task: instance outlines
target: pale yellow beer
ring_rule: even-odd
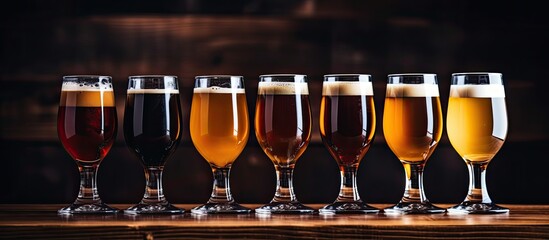
[[[486,162],[490,161],[503,145],[507,134],[507,116],[504,89],[503,85],[451,85],[447,117],[447,131],[449,139],[452,145],[461,157],[466,161],[479,162]]]
[[[193,94],[190,117],[190,131],[193,144],[203,157],[212,165],[219,168],[230,167],[235,160],[243,150],[246,145],[249,134],[249,130],[248,111],[244,89],[211,87],[209,88],[195,88]]]
[[[425,162],[433,152],[441,137],[443,129],[442,126],[443,121],[439,97],[438,86],[433,84],[387,84],[387,91],[385,100],[383,120],[383,130],[386,142],[394,153],[403,162],[412,163]]]

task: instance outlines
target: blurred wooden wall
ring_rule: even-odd
[[[165,168],[165,193],[172,202],[205,202],[209,196],[212,178],[209,167],[192,146],[188,128],[188,120],[194,76],[209,74],[244,75],[250,113],[253,120],[258,75],[270,73],[300,73],[309,75],[310,99],[314,118],[313,141],[297,165],[295,184],[298,198],[305,202],[332,202],[339,191],[339,173],[336,165],[322,145],[318,129],[318,120],[322,75],[332,73],[368,73],[373,75],[378,122],[374,144],[360,167],[359,186],[363,198],[369,202],[397,202],[403,193],[404,175],[401,165],[384,142],[381,123],[386,74],[404,72],[431,72],[438,73],[442,104],[445,111],[451,73],[469,71],[495,71],[504,73],[510,125],[507,142],[488,169],[488,187],[494,201],[511,203],[549,203],[549,193],[543,190],[548,179],[543,170],[549,166],[544,150],[549,144],[549,115],[544,106],[544,88],[549,85],[544,77],[548,37],[542,33],[549,29],[549,22],[541,17],[540,8],[522,3],[459,1],[448,2],[428,1],[407,2],[329,1],[302,0],[298,1],[178,1],[174,0],[157,3],[150,1],[41,1],[11,2],[0,17],[1,54],[0,59],[0,135],[5,173],[0,175],[4,187],[0,202],[71,202],[79,186],[76,166],[58,142],[55,126],[61,76],[77,74],[100,74],[113,76],[120,122],[117,142],[101,166],[98,179],[101,196],[108,202],[137,202],[143,193],[144,177],[139,162],[126,148],[122,133],[122,117],[128,75],[167,74],[179,76],[184,117],[183,142]],[[233,192],[239,202],[268,202],[274,194],[275,180],[274,168],[259,147],[252,132],[248,146],[236,162],[231,176]],[[427,195],[433,202],[460,202],[466,193],[468,177],[464,163],[450,146],[445,133],[442,141],[427,165],[425,179]]]

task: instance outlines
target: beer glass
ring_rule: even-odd
[[[248,213],[252,210],[242,206],[235,201],[230,190],[229,177],[231,166],[246,146],[249,135],[249,125],[248,112],[243,77],[237,76],[213,75],[215,76],[199,76],[195,78],[190,117],[190,132],[193,144],[204,159],[209,163],[213,173],[213,190],[207,203],[193,208],[190,212],[199,214],[216,213]]]
[[[58,214],[84,214],[107,213],[117,213],[118,209],[106,205],[100,198],[96,184],[97,170],[100,164],[111,148],[115,140],[117,131],[117,117],[111,76],[106,76],[79,75],[77,76],[64,76],[61,89],[60,103],[58,109],[57,128],[58,136],[64,148],[77,164],[80,174],[80,184],[78,196],[72,204],[59,210]]]
[[[323,207],[318,211],[323,214],[340,213],[376,213],[380,210],[361,201],[356,184],[356,175],[360,163],[369,149],[375,134],[376,122],[371,75],[359,74],[336,74],[334,75],[325,75],[322,87],[322,96],[320,110],[320,132],[324,144],[338,164],[341,175],[341,182],[339,195],[333,203]]]
[[[306,149],[310,140],[312,123],[308,88],[306,75],[278,74],[276,75],[261,75],[258,87],[255,116],[255,131],[257,139],[262,149],[271,160],[275,166],[277,178],[277,185],[275,195],[270,203],[256,209],[256,213],[264,214],[273,213],[313,213],[314,210],[300,203],[295,196],[293,188],[293,172],[296,162]]]
[[[423,171],[426,163],[438,144],[442,134],[442,117],[437,78],[436,74],[392,74],[388,76],[383,118],[383,129],[386,142],[392,151],[404,166],[405,172],[405,190],[402,198],[398,204],[384,209],[385,213],[442,213],[446,211],[430,203],[426,197],[423,187]]]
[[[129,76],[124,116],[124,134],[127,146],[141,161],[145,174],[146,182],[144,196],[139,203],[126,209],[123,213],[130,214],[172,214],[183,213],[184,210],[174,206],[167,201],[163,192],[162,175],[165,163],[176,150],[181,138],[181,120],[180,101],[177,78],[176,76],[147,75],[143,76]]]
[[[447,118],[447,131],[449,139],[453,147],[466,163],[469,171],[469,188],[467,196],[461,204],[447,209],[451,213],[507,213],[509,209],[499,206],[492,202],[488,194],[485,177],[487,166],[502,146],[506,138],[508,126],[504,87],[501,73],[453,73],[450,91]]]

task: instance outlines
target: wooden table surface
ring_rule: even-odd
[[[299,215],[259,215],[253,214],[225,215],[197,215],[188,213],[190,209],[198,204],[176,204],[187,211],[181,215],[154,215],[132,216],[122,214],[61,216],[55,211],[65,205],[49,205],[0,204],[0,238],[49,239],[160,239],[166,238],[187,239],[231,238],[236,239],[332,239],[369,238],[384,239],[388,238],[399,239],[441,238],[468,239],[549,239],[549,205],[501,205],[510,208],[511,212],[507,214],[483,215],[450,215],[446,214],[412,215],[360,214],[344,215],[321,215],[317,214]],[[112,206],[122,209],[129,207],[129,204],[113,204]],[[307,206],[318,209],[325,204],[311,204]],[[376,207],[381,208],[389,206],[380,204],[370,204]],[[243,204],[252,208],[258,207],[258,204]],[[449,204],[437,204],[441,207],[449,207]]]

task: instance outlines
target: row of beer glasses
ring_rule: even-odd
[[[383,129],[386,143],[404,166],[406,177],[405,191],[400,202],[383,210],[387,213],[441,213],[446,211],[464,213],[508,213],[508,209],[495,205],[489,197],[485,184],[485,171],[488,164],[501,147],[507,134],[507,119],[502,75],[498,73],[455,73],[452,78],[446,126],[450,142],[467,164],[470,176],[469,192],[465,200],[459,205],[446,209],[439,208],[428,201],[423,190],[422,178],[423,168],[439,142],[443,131],[443,121],[436,74],[392,74],[388,76],[383,117]],[[229,177],[231,166],[243,150],[249,137],[248,113],[243,78],[239,76],[214,75],[195,77],[190,117],[190,133],[194,146],[211,167],[214,177],[212,193],[207,203],[191,209],[192,213],[248,213],[252,210],[237,203],[231,195]],[[277,184],[275,194],[271,202],[255,209],[256,213],[311,213],[315,210],[298,202],[293,189],[293,170],[296,162],[306,149],[310,140],[312,121],[306,75],[279,74],[260,76],[254,119],[255,133],[260,146],[276,168]],[[129,78],[124,116],[124,135],[128,146],[142,162],[146,178],[145,193],[140,203],[125,210],[126,214],[167,213],[183,213],[184,209],[175,207],[165,199],[162,188],[162,172],[164,164],[180,143],[181,116],[178,84],[176,76],[133,76]],[[320,132],[324,144],[338,164],[341,172],[340,193],[335,201],[318,210],[322,214],[343,213],[376,213],[381,210],[364,203],[359,196],[356,184],[357,169],[372,143],[377,128],[371,75],[362,74],[335,74],[324,76],[320,114]],[[112,145],[116,134],[117,124],[112,81],[109,76],[66,76],[63,82],[58,121],[58,133],[64,147],[76,161],[81,174],[80,192],[74,204],[59,210],[59,214],[88,213],[110,213],[119,211],[103,203],[98,194],[96,184],[96,170]]]

